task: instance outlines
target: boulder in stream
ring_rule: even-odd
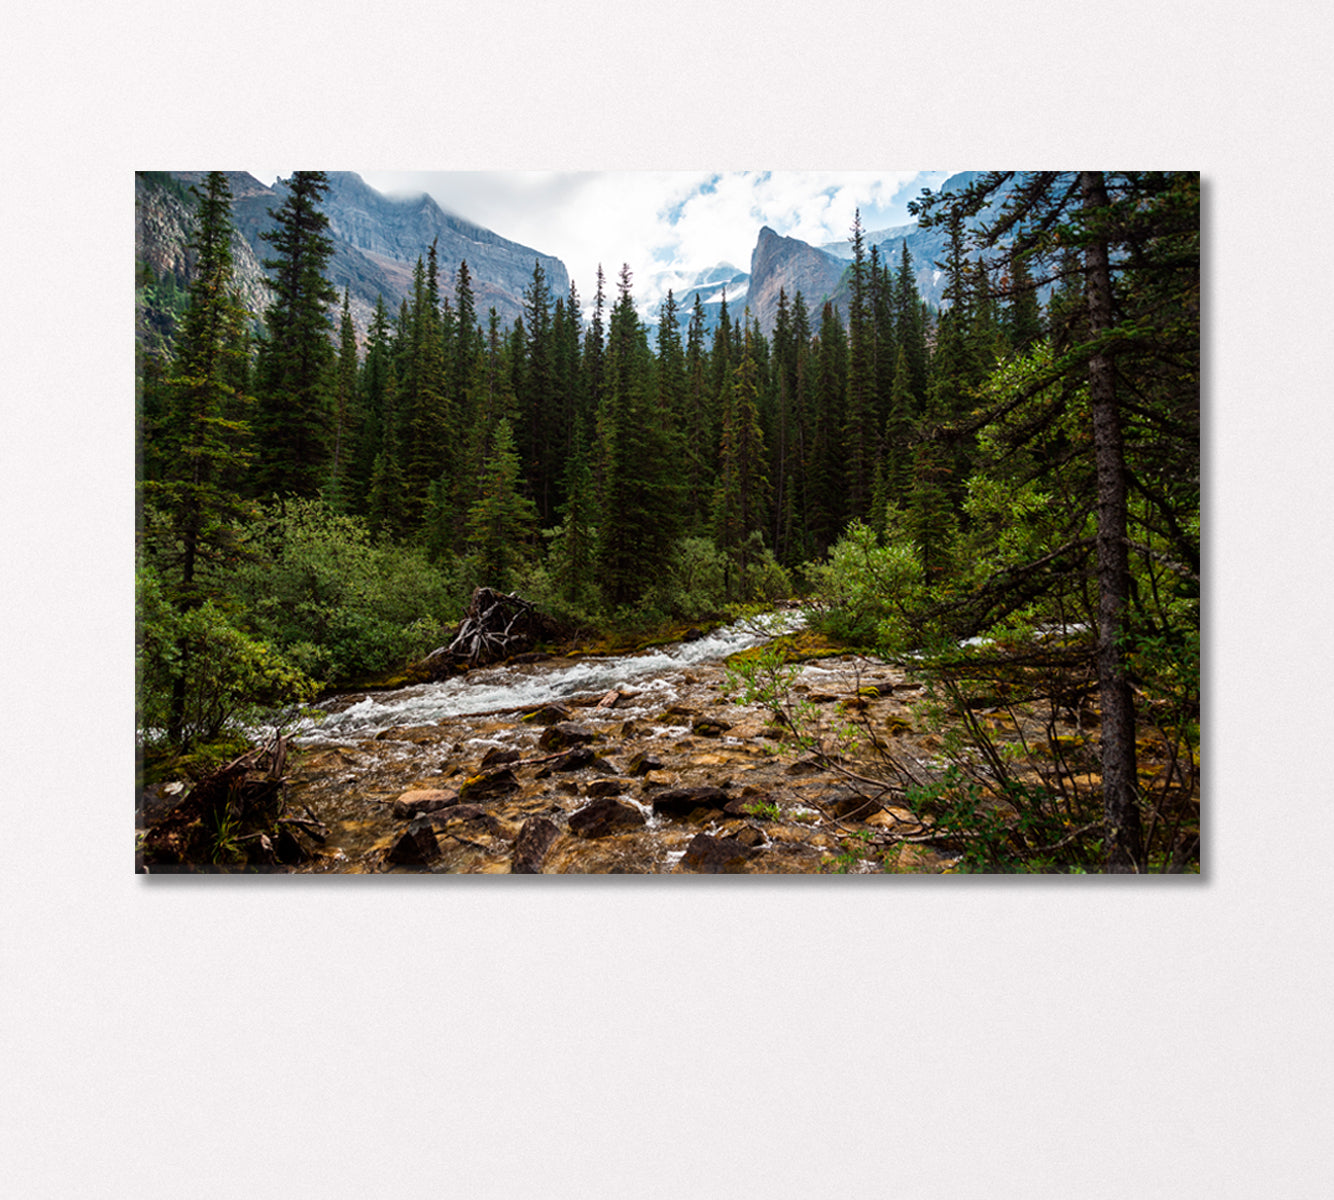
[[[563,722],[547,727],[539,739],[539,748],[545,751],[557,751],[592,742],[596,735],[587,727],[567,722]]]
[[[393,802],[392,813],[395,819],[406,820],[418,815],[434,812],[459,802],[459,793],[453,790],[417,788],[404,792]]]
[[[748,862],[760,852],[757,847],[748,845],[736,837],[715,837],[701,832],[692,839],[679,866],[684,870],[702,873],[745,873]]]
[[[656,795],[652,799],[653,812],[659,815],[669,817],[687,817],[697,810],[720,811],[728,804],[729,797],[721,788],[708,786],[669,789]]]
[[[542,816],[534,816],[525,821],[515,842],[511,859],[511,873],[518,874],[541,873],[541,866],[550,848],[560,835],[559,827],[549,818]]]
[[[568,822],[571,831],[585,838],[598,838],[639,828],[648,823],[644,813],[636,807],[611,797],[604,797],[596,800],[571,815]]]
[[[386,853],[386,860],[392,864],[417,866],[426,865],[438,858],[440,854],[439,843],[434,829],[428,819],[415,820]]]

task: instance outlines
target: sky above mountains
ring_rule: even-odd
[[[816,245],[848,239],[858,208],[864,229],[875,230],[911,222],[906,205],[926,187],[937,188],[953,171],[844,172],[750,171],[724,172],[645,171],[615,172],[359,171],[367,183],[388,196],[430,194],[441,207],[512,240],[562,259],[586,306],[593,300],[599,263],[605,272],[608,303],[615,300],[617,279],[623,262],[631,267],[633,294],[642,312],[655,307],[670,286],[680,292],[694,273],[725,261],[746,272],[760,227]],[[251,172],[267,185],[291,171]]]

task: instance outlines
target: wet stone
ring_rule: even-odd
[[[541,873],[542,863],[552,845],[560,835],[559,827],[547,817],[535,816],[525,821],[515,842],[511,860],[511,872],[517,874]]]
[[[545,706],[523,715],[522,720],[526,723],[542,726],[551,726],[570,721],[571,714],[568,709],[554,704]]]
[[[840,819],[864,821],[881,809],[880,803],[849,789],[843,789],[835,793],[822,798],[822,804],[836,817]]]
[[[410,819],[416,815],[434,812],[453,804],[458,803],[459,795],[457,791],[440,789],[414,789],[405,792],[394,801],[391,811],[394,818],[401,820]]]
[[[642,777],[654,771],[663,769],[664,764],[657,758],[646,752],[641,751],[633,755],[629,760],[626,766],[626,772],[632,777]]]
[[[728,802],[729,797],[720,787],[703,786],[667,790],[654,795],[652,801],[653,810],[656,814],[668,817],[685,817],[700,809],[721,811]]]
[[[646,817],[638,808],[610,797],[602,797],[572,814],[569,819],[569,827],[572,832],[586,838],[598,838],[642,827],[647,823]]]
[[[476,820],[487,815],[487,810],[482,806],[477,804],[459,803],[429,815],[424,820],[432,826],[439,829],[464,822]]]
[[[511,768],[505,767],[498,770],[482,773],[467,780],[459,790],[459,799],[465,802],[474,803],[480,800],[489,799],[508,794],[518,789],[519,783]]]
[[[593,741],[596,736],[593,731],[581,725],[566,722],[550,726],[545,729],[539,740],[539,748],[548,751],[558,751]]]
[[[681,869],[701,873],[744,873],[750,860],[757,853],[756,849],[733,837],[716,838],[706,833],[700,833],[691,841],[680,863]]]
[[[695,719],[692,724],[692,732],[698,736],[709,737],[717,737],[731,728],[731,724],[719,718],[704,718]]]
[[[436,834],[429,820],[422,819],[413,822],[386,854],[387,861],[400,865],[426,865],[439,857],[440,849]]]

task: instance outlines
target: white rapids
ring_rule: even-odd
[[[565,665],[549,661],[521,666],[481,668],[445,681],[410,686],[381,694],[368,695],[342,708],[338,696],[330,699],[332,711],[295,731],[297,742],[344,743],[369,738],[386,729],[430,724],[449,718],[484,713],[500,713],[530,709],[565,700],[600,695],[614,689],[642,692],[651,709],[672,703],[676,686],[693,665],[715,662],[802,626],[802,615],[794,612],[744,619],[695,640],[631,655],[587,658]]]

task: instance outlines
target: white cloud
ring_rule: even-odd
[[[608,304],[614,302],[620,267],[627,262],[632,272],[632,292],[642,311],[656,305],[669,285],[680,291],[690,274],[725,261],[746,273],[761,226],[817,245],[847,239],[858,207],[866,230],[909,222],[906,205],[925,186],[937,186],[950,172],[900,172],[760,171],[730,172],[629,171],[613,172],[425,172],[360,171],[370,185],[387,194],[430,194],[445,208],[510,239],[563,260],[586,306],[592,303],[599,263],[604,268]]]

